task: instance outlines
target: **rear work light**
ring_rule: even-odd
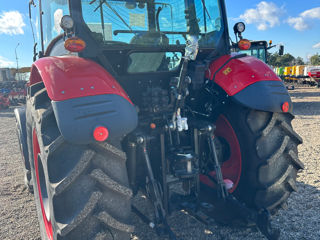
[[[99,127],[96,127],[93,133],[94,138],[95,140],[100,142],[104,141],[108,138],[109,134],[109,132],[107,128],[102,126],[97,126]]]

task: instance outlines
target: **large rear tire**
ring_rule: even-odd
[[[303,163],[298,159],[298,153],[297,146],[302,143],[302,139],[293,129],[291,123],[294,117],[291,113],[277,113],[258,111],[237,106],[233,106],[235,108],[226,114],[235,130],[240,141],[242,157],[242,172],[238,188],[236,190],[235,194],[250,206],[258,209],[265,208],[274,214],[280,207],[285,208],[287,200],[293,191],[297,191],[296,182],[297,172],[304,167]]]
[[[302,139],[293,129],[291,123],[294,117],[291,113],[279,113],[258,111],[244,107],[233,103],[228,106],[218,119],[217,124],[217,131],[221,125],[221,119],[224,119],[225,126],[230,126],[229,133],[234,131],[236,140],[231,143],[229,142],[230,151],[234,151],[238,146],[239,150],[239,154],[233,153],[229,153],[229,157],[236,158],[225,161],[222,166],[223,174],[225,178],[233,178],[236,185],[232,190],[234,194],[240,201],[245,203],[248,207],[256,209],[267,209],[272,213],[276,213],[279,208],[285,208],[287,200],[292,192],[297,190],[296,183],[297,172],[304,167],[302,162],[298,158],[297,146],[302,143]],[[230,136],[225,128],[224,131],[220,131],[219,138],[224,138],[227,143]],[[232,174],[240,173],[232,176]]]
[[[30,87],[31,96],[27,102],[27,122],[29,157],[34,188],[34,192],[40,225],[42,239],[66,239],[70,240],[93,239],[103,239],[122,240],[129,239],[133,228],[129,222],[131,210],[131,202],[132,192],[129,187],[126,166],[126,157],[124,152],[105,142],[88,145],[78,145],[67,142],[60,134],[51,105],[50,100],[42,83],[38,83]]]

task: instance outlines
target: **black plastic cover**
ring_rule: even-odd
[[[27,142],[26,120],[26,108],[24,105],[23,107],[15,108],[14,111],[16,122],[16,128],[17,134],[19,138],[20,143],[19,141],[20,148],[22,155],[23,159],[22,159],[26,170],[30,170],[29,156]]]
[[[95,141],[93,135],[94,129],[99,126],[103,126],[107,128],[109,132],[109,136],[106,141],[112,142],[113,140],[120,139],[136,128],[138,119],[137,113],[135,107],[128,101],[119,95],[111,94],[107,94],[105,95],[90,96],[60,101],[52,101],[52,104],[58,127],[62,135],[67,141],[78,144],[87,144]]]
[[[231,97],[241,104],[247,107],[254,109],[263,111],[276,112],[282,112],[282,105],[285,101],[289,103],[289,111],[287,112],[292,112],[293,106],[290,96],[283,82],[279,81],[259,81],[247,87],[240,92]]]

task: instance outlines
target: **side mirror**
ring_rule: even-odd
[[[279,50],[279,54],[281,57],[284,53],[284,46],[282,45],[280,45]]]

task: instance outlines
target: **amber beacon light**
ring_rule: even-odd
[[[64,44],[64,47],[71,52],[80,52],[84,50],[86,46],[86,43],[81,39],[77,37],[71,37],[66,40]]]
[[[239,50],[240,49],[242,50],[246,50],[250,49],[251,45],[251,42],[249,40],[245,39],[241,39],[238,43]]]

